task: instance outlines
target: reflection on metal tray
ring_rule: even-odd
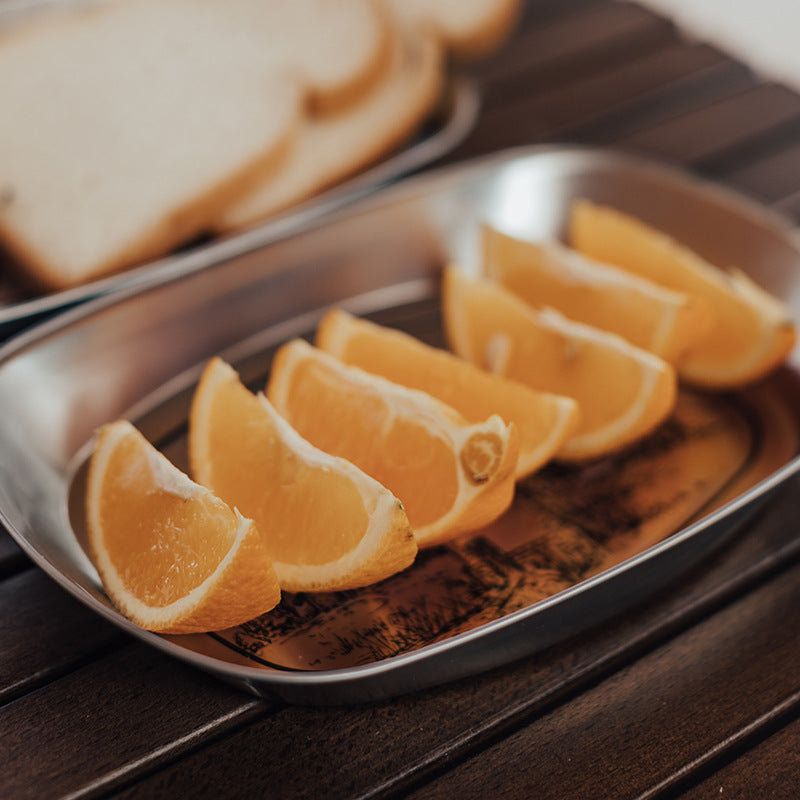
[[[439,103],[413,139],[400,149],[372,166],[331,188],[268,219],[262,224],[236,234],[197,242],[164,258],[66,290],[44,294],[29,294],[13,277],[13,269],[3,268],[4,255],[0,250],[0,339],[9,335],[52,313],[99,295],[145,282],[155,274],[173,275],[191,272],[262,246],[294,230],[299,230],[315,218],[327,213],[440,159],[458,145],[474,126],[480,102],[477,87],[466,78],[450,75]],[[13,10],[0,8],[0,27]],[[26,0],[22,7],[27,9],[30,3]]]
[[[755,388],[729,397],[683,391],[676,413],[657,432],[626,452],[579,468],[553,464],[520,485],[511,512],[476,535],[421,553],[410,569],[376,586],[347,593],[287,596],[276,610],[241,627],[207,636],[162,637],[139,630],[112,608],[82,547],[82,479],[87,443],[97,425],[127,415],[180,466],[186,468],[185,431],[188,401],[206,358],[221,353],[254,389],[264,385],[273,348],[291,336],[311,333],[323,307],[338,303],[442,345],[436,286],[442,265],[453,261],[468,270],[475,266],[476,224],[485,219],[506,230],[558,236],[571,200],[585,196],[635,213],[679,237],[717,263],[739,266],[800,312],[800,249],[791,228],[749,202],[678,172],[604,151],[551,147],[515,151],[394,185],[259,248],[189,273],[155,276],[147,283],[90,302],[19,336],[0,351],[0,449],[0,515],[22,547],[52,576],[85,603],[141,639],[257,693],[275,693],[290,701],[328,703],[379,698],[464,676],[543,649],[625,610],[685,571],[719,546],[784,479],[797,470],[800,377],[792,363]]]

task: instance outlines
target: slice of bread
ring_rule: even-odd
[[[4,119],[0,129],[0,238],[40,285],[50,289],[67,287],[161,254],[197,233],[220,208],[275,166],[293,136],[303,110],[300,84],[263,65],[247,49],[229,47],[199,20],[186,16],[184,3],[136,0],[93,7],[48,26],[37,20],[32,28],[4,37],[0,51],[0,103]]]
[[[326,112],[344,107],[359,100],[372,84],[389,57],[391,36],[390,16],[382,0],[227,0],[168,0],[189,3],[196,15],[209,15],[213,21],[219,37],[238,37],[241,46],[255,46],[263,58],[280,68],[287,67],[306,88],[309,107],[314,112]]]
[[[431,36],[412,36],[398,30],[395,37],[390,65],[382,79],[360,102],[337,113],[313,117],[307,120],[287,157],[278,170],[266,177],[257,188],[233,203],[215,222],[214,227],[218,232],[228,232],[250,225],[289,206],[308,198],[377,160],[409,138],[436,102],[444,83],[441,50]]]
[[[496,49],[509,34],[521,10],[522,0],[385,0],[396,17],[404,21],[406,25],[430,30],[438,36],[442,44],[454,57],[462,59],[472,59],[481,57]]]
[[[520,0],[122,0],[77,0],[51,5],[0,31],[0,244],[18,263],[24,276],[45,290],[64,289],[161,256],[208,230],[233,231],[312,196],[385,155],[410,137],[436,101],[443,83],[443,53],[478,54],[497,44],[512,24]]]
[[[0,35],[0,241],[42,289],[63,289],[165,254],[204,230],[232,201],[260,183],[285,158],[308,105],[337,106],[365,93],[375,71],[386,57],[388,22],[371,0],[254,0],[121,0],[77,5],[71,12],[39,13]],[[336,29],[324,35],[311,24],[317,17]],[[326,36],[336,38],[337,59]]]

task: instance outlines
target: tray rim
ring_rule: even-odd
[[[753,507],[800,470],[799,454],[757,484],[694,523],[684,527],[654,545],[601,572],[536,603],[443,640],[364,665],[321,670],[295,671],[253,667],[225,661],[197,652],[154,633],[142,629],[96,599],[85,588],[67,579],[14,525],[0,504],[0,520],[23,551],[44,571],[71,594],[123,630],[173,656],[259,694],[287,690],[292,698],[294,689],[350,686],[413,666],[432,657],[446,655],[472,641],[489,637],[533,618],[554,605],[579,597],[599,584],[611,582],[614,578],[728,521],[736,513]],[[508,165],[517,160],[553,153],[567,155],[576,153],[634,165],[701,186],[726,204],[743,205],[749,215],[761,217],[761,221],[792,243],[800,255],[800,235],[795,227],[779,214],[721,185],[695,177],[682,169],[605,148],[574,145],[545,144],[515,148],[404,179],[360,200],[375,208],[427,191],[432,184],[443,182],[449,185],[459,174],[465,180],[482,171]],[[35,325],[0,346],[0,368],[28,349],[56,336],[78,322],[157,287],[182,280],[188,273],[169,272],[96,298]],[[358,202],[339,209],[331,215],[311,218],[288,228],[265,245],[323,226],[335,225],[337,218],[359,213],[363,204]],[[448,678],[422,682],[419,688],[477,673],[475,669],[455,670]],[[377,697],[394,695],[414,688],[408,687],[385,694],[378,692]],[[401,283],[368,294],[386,293]],[[348,299],[364,302],[368,295],[358,295]],[[333,697],[329,702],[344,702]]]
[[[66,304],[10,336],[1,335],[4,321],[0,307],[0,366],[27,342],[31,344],[94,313],[131,297],[183,279],[209,268],[310,231],[336,224],[339,220],[405,200],[430,191],[430,187],[455,181],[460,177],[465,181],[477,174],[511,165],[516,161],[551,155],[566,157],[576,155],[634,167],[641,171],[695,187],[724,206],[745,211],[800,252],[800,226],[780,210],[765,205],[734,189],[697,175],[686,168],[661,160],[610,147],[573,143],[547,142],[512,147],[410,174],[348,198],[322,213],[290,214],[271,223],[215,243],[213,253],[189,253],[178,263],[168,259],[163,269],[151,270],[149,265],[134,269],[145,274],[117,288]],[[463,87],[477,110],[480,97],[471,81],[464,81]],[[40,0],[46,3],[60,0]]]

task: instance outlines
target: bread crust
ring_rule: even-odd
[[[391,16],[384,4],[383,0],[368,0],[368,6],[374,21],[376,33],[368,57],[365,61],[363,69],[353,74],[349,80],[336,87],[328,87],[323,91],[312,86],[309,90],[309,110],[312,115],[322,115],[340,112],[357,104],[378,84],[391,63],[393,35]]]
[[[93,264],[92,269],[86,269],[77,280],[61,271],[48,257],[33,246],[28,239],[16,235],[13,227],[5,225],[0,214],[0,241],[13,260],[10,265],[25,283],[38,291],[58,291],[123,271],[165,255],[177,245],[206,230],[210,230],[212,221],[235,200],[245,195],[256,185],[278,170],[289,152],[298,134],[301,119],[299,108],[294,124],[287,129],[279,141],[270,144],[257,159],[244,165],[237,171],[162,217],[157,224],[142,232],[136,240],[121,247],[111,259]]]
[[[235,202],[218,217],[213,227],[218,233],[228,233],[253,225],[274,214],[313,196],[372,164],[410,138],[436,103],[444,84],[443,52],[433,37],[422,34],[413,36],[396,28],[391,65],[382,81],[357,105],[323,117],[308,118],[285,162],[256,189]]]
[[[0,86],[0,101],[13,124],[0,131],[0,242],[38,290],[61,290],[161,256],[203,232],[222,209],[247,192],[278,167],[298,135],[300,116],[313,97],[323,107],[355,102],[375,79],[372,73],[387,59],[388,23],[376,0],[347,0],[327,0],[293,0],[289,11],[282,0],[237,0],[236,8],[211,0],[122,0],[37,12],[9,27],[0,39],[0,62],[13,79]],[[358,27],[362,37],[324,86],[302,81],[304,54],[283,46],[280,59],[265,51],[265,24],[299,29],[318,7],[347,21],[357,14],[366,17]],[[148,153],[155,175],[148,177]],[[164,92],[165,102],[149,101]],[[225,130],[236,134],[225,142]],[[221,122],[228,111],[231,123]]]
[[[406,25],[427,31],[437,36],[441,44],[454,59],[467,61],[484,57],[499,47],[508,36],[522,10],[522,0],[385,0],[391,8],[394,15]]]
[[[410,138],[433,108],[444,84],[444,56],[485,53],[507,35],[521,0],[455,0],[455,34],[435,19],[450,0],[211,0],[84,0],[73,5],[38,11],[0,33],[0,72],[17,77],[0,85],[2,113],[19,124],[0,127],[0,244],[14,260],[14,266],[37,291],[63,290],[156,259],[207,231],[232,232],[309,198],[379,160]],[[143,57],[136,43],[149,43],[156,33],[155,51]],[[140,38],[131,43],[125,39],[132,23]],[[167,66],[173,57],[189,59],[178,69]],[[56,79],[68,75],[76,78],[56,89]],[[87,28],[99,36],[88,47]],[[267,31],[279,45],[269,51]],[[113,69],[96,68],[109,58]],[[294,30],[301,45],[285,35]],[[469,17],[458,22],[458,7]],[[398,3],[409,15],[396,14]],[[242,102],[254,105],[241,113]],[[346,58],[333,58],[345,48]]]

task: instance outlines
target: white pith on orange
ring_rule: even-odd
[[[755,284],[743,271],[719,269],[664,233],[618,210],[582,201],[573,206],[569,226],[569,239],[573,246],[590,256],[613,264],[668,288],[683,292],[704,302],[712,315],[709,330],[697,339],[678,363],[679,376],[695,384],[711,388],[733,388],[759,379],[785,360],[795,343],[796,331],[787,306]]]
[[[490,373],[447,351],[427,345],[409,334],[356,317],[340,309],[333,309],[327,313],[318,327],[315,342],[317,346],[344,362],[408,387],[424,391],[456,409],[469,422],[479,422],[494,414],[516,425],[519,435],[519,452],[516,471],[517,479],[531,474],[550,460],[577,427],[579,415],[577,404],[573,399],[551,393],[536,391],[526,385]]]
[[[486,280],[470,278],[457,269],[449,268],[444,276],[442,305],[446,331],[451,348],[462,357],[493,372],[523,382],[537,389],[570,396],[578,402],[580,413],[579,427],[559,450],[558,458],[573,460],[594,458],[624,447],[649,432],[668,416],[674,406],[677,388],[675,373],[671,366],[653,354],[635,347],[616,335],[569,320],[552,309],[536,310],[501,286]]]
[[[275,407],[303,436],[323,450],[347,458],[395,493],[402,500],[419,546],[440,543],[488,524],[502,514],[513,500],[518,443],[517,431],[495,415],[480,423],[468,423],[459,413],[424,392],[413,390],[346,364],[299,339],[282,346],[273,360],[267,395]]]
[[[267,549],[255,525],[177,469],[128,422],[121,419],[100,429],[89,467],[86,499],[87,529],[90,553],[109,597],[126,616],[148,630],[165,633],[191,633],[223,629],[244,622],[273,608],[280,601],[280,590]]]
[[[195,479],[255,520],[271,554],[281,588],[291,591],[328,591],[349,589],[375,583],[407,567],[415,558],[417,547],[408,519],[399,500],[387,489],[346,460],[326,454],[306,441],[278,414],[263,394],[255,395],[243,385],[234,369],[217,357],[209,362],[197,387],[190,412],[189,451],[191,468]]]

